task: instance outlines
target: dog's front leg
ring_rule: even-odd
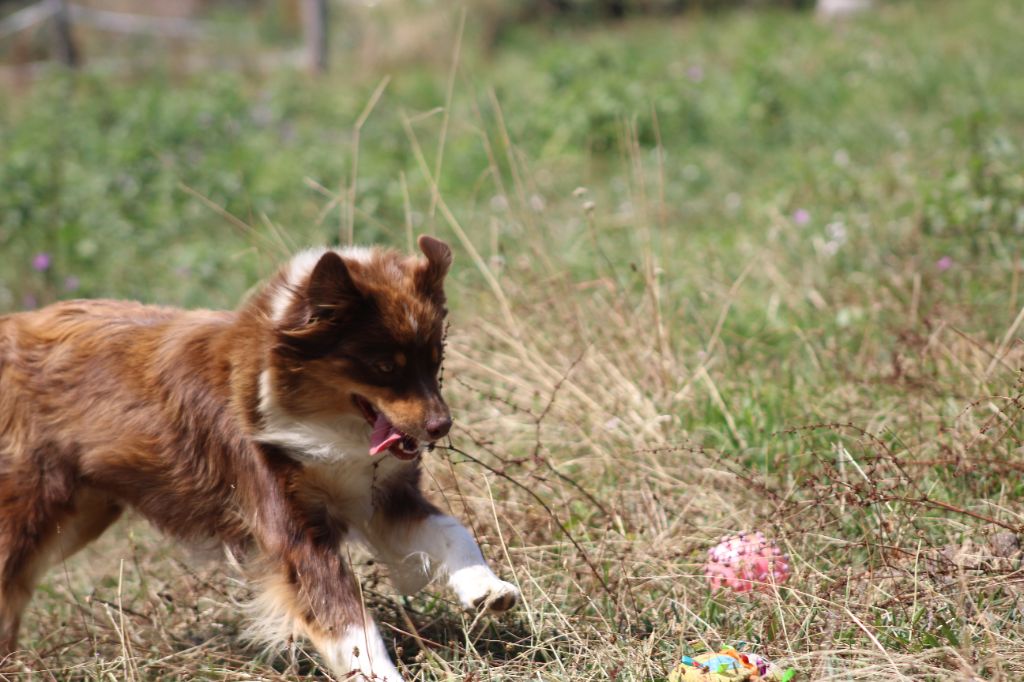
[[[519,600],[519,591],[516,586],[497,577],[487,564],[478,545],[468,530],[453,517],[443,514],[423,497],[418,488],[418,476],[414,475],[399,485],[395,485],[383,496],[365,535],[378,554],[389,566],[393,583],[402,593],[411,594],[422,588],[438,573],[446,577],[449,586],[465,607],[500,612],[510,609]]]
[[[355,577],[336,550],[311,543],[297,543],[288,548],[272,563],[275,567],[263,581],[254,603],[255,618],[249,632],[252,639],[274,645],[281,645],[296,637],[306,637],[320,653],[325,662],[338,679],[360,682],[400,682],[404,679],[392,662],[376,624],[363,607]]]
[[[262,576],[253,605],[254,619],[249,631],[251,638],[269,645],[282,645],[302,636],[311,641],[337,679],[353,682],[402,682],[403,678],[391,660],[376,624],[364,606],[357,579],[339,552],[339,545],[348,530],[338,524],[306,513],[283,494],[282,486],[269,479],[269,471],[257,469],[253,478],[258,485],[251,486],[252,529],[263,559],[255,565],[261,568]]]
[[[514,606],[519,598],[519,591],[516,586],[497,577],[486,562],[478,545],[468,530],[453,517],[438,513],[429,516],[409,528],[406,556],[426,555],[443,575],[447,575],[447,583],[465,607],[503,612]]]

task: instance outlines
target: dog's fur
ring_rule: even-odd
[[[381,249],[317,250],[297,255],[234,312],[188,311],[116,301],[71,301],[0,318],[0,657],[15,649],[20,617],[41,572],[99,536],[127,508],[134,509],[167,534],[188,541],[216,541],[235,557],[244,557],[258,587],[253,635],[272,644],[300,635],[310,640],[336,675],[394,682],[401,679],[370,616],[365,613],[354,578],[339,552],[342,541],[360,538],[389,566],[392,581],[405,593],[418,590],[440,572],[465,606],[503,611],[515,603],[519,591],[493,574],[467,529],[426,501],[419,489],[421,446],[446,435],[451,422],[437,383],[446,311],[443,281],[451,262],[451,249],[436,239],[420,237],[423,259]],[[369,425],[379,413],[404,439],[376,456],[368,453]]]

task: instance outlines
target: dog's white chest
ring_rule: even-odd
[[[313,463],[304,465],[308,484],[324,496],[324,503],[329,506],[334,514],[339,515],[355,527],[362,528],[370,521],[374,513],[375,489],[402,468],[411,465],[387,454],[372,457],[366,453],[350,453],[335,461]]]
[[[416,463],[400,460],[386,452],[376,455],[369,455],[370,427],[363,418],[352,414],[332,418],[298,418],[282,409],[275,400],[269,371],[264,371],[260,378],[260,409],[264,422],[255,439],[283,448],[289,455],[302,463],[310,494],[318,496],[316,501],[329,507],[332,514],[357,527],[363,527],[373,516],[374,489],[399,471]]]

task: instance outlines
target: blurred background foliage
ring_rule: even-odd
[[[1024,230],[1021,129],[1024,112],[1019,3],[981,0],[937,1],[889,3],[849,24],[814,22],[808,12],[775,3],[714,13],[692,8],[670,17],[648,15],[580,24],[582,7],[548,7],[560,19],[518,22],[495,43],[487,27],[491,14],[514,5],[480,5],[471,12],[434,2],[334,5],[332,69],[325,76],[308,76],[298,65],[295,7],[288,3],[195,3],[192,10],[219,39],[186,42],[118,38],[83,28],[78,33],[88,66],[75,74],[43,64],[7,63],[0,112],[0,243],[6,266],[0,282],[0,310],[17,310],[75,296],[125,297],[191,306],[230,307],[288,251],[311,244],[344,242],[351,228],[357,242],[406,246],[409,232],[448,233],[416,154],[419,149],[443,196],[485,256],[516,276],[557,255],[563,272],[582,282],[613,276],[620,286],[639,291],[646,283],[633,267],[652,245],[669,275],[662,283],[669,301],[702,300],[710,277],[730,282],[765,243],[777,244],[770,267],[802,273],[803,285],[847,299],[838,325],[900,318],[902,311],[875,305],[834,281],[924,267],[946,257],[958,265],[935,282],[949,296],[971,301],[975,329],[1016,304],[1004,291],[1017,266],[1017,242]],[[812,299],[781,309],[782,324],[818,325],[820,304]],[[453,295],[477,290],[480,274],[467,266]],[[739,314],[736,337],[759,330]]]
[[[579,185],[590,186],[610,226],[630,224],[635,180],[626,156],[663,179],[662,249],[685,260],[695,249],[720,250],[741,234],[748,240],[800,206],[810,211],[817,229],[839,221],[851,240],[870,239],[871,223],[922,219],[936,255],[960,232],[975,252],[1012,249],[1002,231],[1021,227],[1018,124],[1024,110],[1018,4],[980,1],[893,3],[849,26],[822,25],[787,2],[760,2],[757,11],[707,12],[722,3],[627,3],[635,19],[578,26],[603,3],[484,3],[467,14],[461,35],[459,8],[431,2],[335,3],[332,71],[319,79],[295,70],[295,3],[185,2],[218,38],[188,42],[116,37],[83,29],[77,33],[90,67],[72,76],[48,65],[19,65],[9,51],[0,114],[0,241],[8,266],[0,290],[0,307],[9,310],[69,295],[117,296],[225,306],[270,265],[251,252],[253,241],[210,204],[265,232],[269,223],[284,227],[296,244],[339,240],[351,208],[358,241],[404,243],[405,229],[437,229],[428,183],[418,168],[403,121],[409,120],[432,168],[440,129],[450,120],[439,181],[441,193],[486,242],[493,231],[514,235],[525,228],[521,216],[543,212],[545,241],[583,275],[594,275],[593,258],[578,245],[587,225],[570,193]],[[918,186],[905,205],[880,213],[880,196],[907,182]],[[537,8],[494,41],[491,17],[509,17],[527,7]],[[449,119],[442,117],[455,42],[462,39]],[[380,85],[384,90],[353,145],[353,127]],[[636,231],[611,228],[606,239],[621,246],[636,245]],[[806,254],[813,240],[797,238],[792,246],[794,263]],[[34,271],[32,256],[52,253],[52,268]],[[345,206],[358,156],[356,204]],[[513,189],[515,168],[528,170]],[[672,286],[687,288],[685,271]],[[669,19],[648,14],[681,10]],[[142,6],[123,0],[120,9]]]

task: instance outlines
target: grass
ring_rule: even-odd
[[[1022,458],[1021,234],[1024,230],[1024,84],[1018,76],[1024,49],[1016,34],[1024,9],[1011,0],[891,3],[844,26],[819,25],[807,14],[765,10],[584,28],[551,26],[516,29],[489,57],[468,37],[455,63],[459,16],[435,60],[307,80],[293,75],[162,74],[51,76],[20,97],[0,100],[0,307],[11,310],[76,295],[128,297],[189,306],[231,306],[292,247],[347,239],[406,247],[409,232],[432,231],[457,245],[457,266],[450,284],[454,315],[444,382],[458,421],[451,447],[428,458],[434,495],[471,525],[492,561],[524,588],[525,605],[504,621],[472,620],[440,592],[403,600],[391,596],[378,568],[356,556],[366,590],[412,679],[662,680],[679,655],[739,641],[814,680],[1020,679],[1024,674],[1021,586]],[[246,589],[218,561],[203,563],[131,519],[48,576],[26,615],[25,660],[39,679],[288,679],[326,675],[300,646],[280,658],[260,655],[236,641]],[[785,585],[751,598],[709,594],[700,568],[708,548],[724,532],[762,528],[790,553],[795,576]],[[38,252],[53,254],[47,271],[31,268]]]

